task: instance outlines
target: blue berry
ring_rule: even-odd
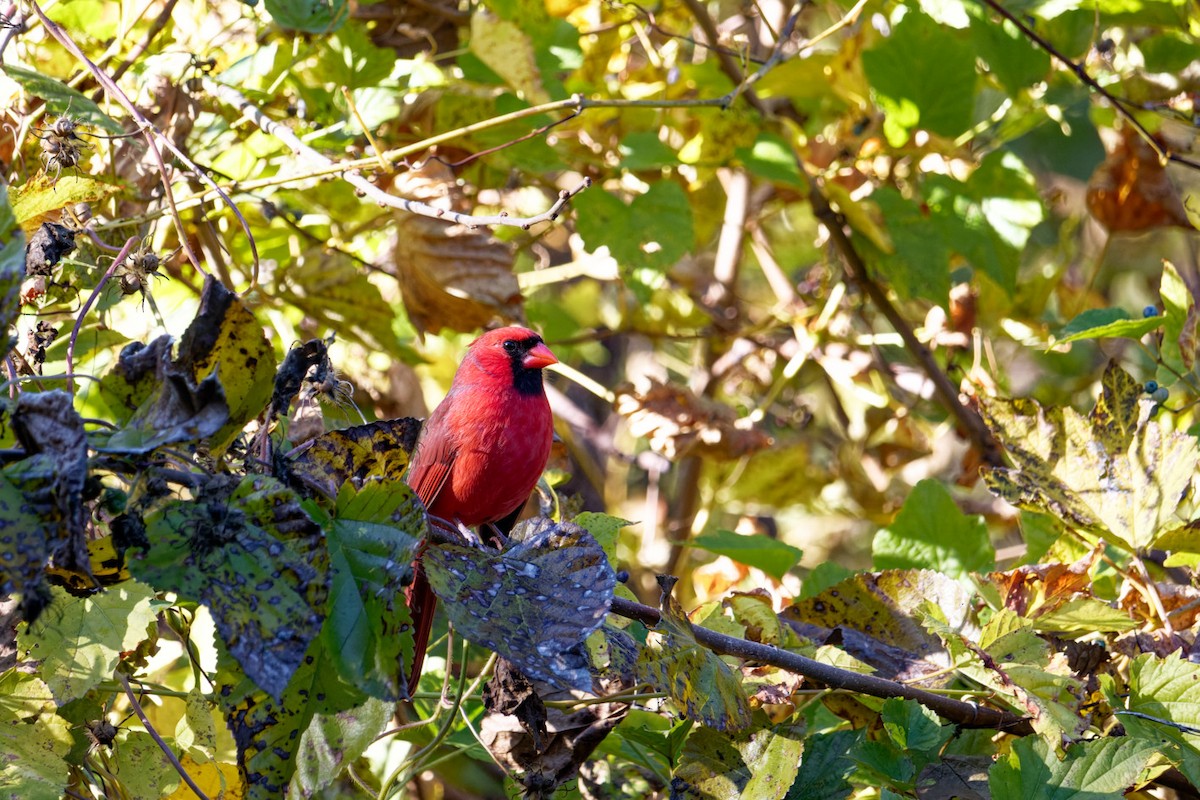
[[[1151,394],[1153,401],[1160,404],[1166,401],[1169,397],[1169,389],[1164,386],[1160,386],[1153,392]]]
[[[1150,380],[1145,383],[1144,388],[1145,392],[1152,395],[1159,390],[1159,386],[1156,381]]]
[[[1152,305],[1147,305],[1143,310],[1143,318],[1149,318],[1158,316],[1158,310],[1156,306]]]

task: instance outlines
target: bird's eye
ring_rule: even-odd
[[[518,351],[519,347],[518,342],[514,340],[507,340],[502,344],[503,348],[506,352],[510,354],[514,354]]]

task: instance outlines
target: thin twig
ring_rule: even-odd
[[[136,237],[130,237],[115,258],[112,264],[104,274],[85,302],[77,317],[67,344],[66,359],[66,371],[68,375],[68,392],[74,394],[74,365],[73,358],[75,345],[84,320],[93,304],[97,299],[108,281],[123,263],[131,250],[140,240]]]
[[[126,110],[147,138],[161,168],[163,164],[161,153],[156,146],[159,141],[201,181],[209,185],[231,210],[246,234],[253,261],[251,280],[252,287],[257,284],[259,257],[256,244],[249,224],[231,199],[219,185],[202,171],[166,136],[157,130],[109,76],[89,59],[74,41],[60,26],[49,20],[35,0],[31,0],[30,5],[49,33],[81,63],[85,65],[108,95]],[[181,243],[197,271],[205,274],[186,234],[178,207],[175,203],[169,177],[164,170],[161,175],[167,200],[170,205]]]
[[[772,665],[793,673],[819,681],[833,687],[881,698],[897,697],[914,700],[949,721],[966,728],[989,728],[1020,736],[1028,735],[1034,732],[1030,720],[1010,713],[947,697],[893,681],[836,667],[769,645],[752,642],[716,632],[700,626],[694,626],[692,630],[696,641],[717,653]],[[657,609],[614,596],[611,608],[613,613],[654,627],[662,617]]]
[[[474,227],[483,226],[512,226],[526,229],[538,223],[555,220],[572,197],[590,186],[590,179],[586,178],[574,189],[561,191],[557,201],[541,214],[523,218],[514,218],[503,214],[483,216],[469,215],[398,197],[384,191],[356,171],[347,171],[342,177],[366,197],[382,206],[402,209],[415,214]],[[300,140],[289,128],[274,121],[235,88],[206,78],[205,88],[219,100],[228,105],[263,132],[278,139],[288,146],[296,156],[323,167],[330,167],[335,162]]]
[[[1083,65],[1069,58],[1034,30],[1025,20],[1009,11],[996,0],[982,0],[984,4],[1017,27],[1024,36],[1062,64],[1090,89],[1104,97],[1111,103],[1116,113],[1135,129],[1162,161],[1170,161],[1196,169],[1200,169],[1200,163],[1174,153],[1160,143],[1126,106],[1126,102],[1117,98],[1088,73]]]
[[[165,755],[184,781],[200,800],[210,800],[200,788],[182,765],[177,757],[151,724],[131,687],[127,676],[119,671],[114,674],[121,683],[128,698],[133,708],[146,730],[156,742]]]

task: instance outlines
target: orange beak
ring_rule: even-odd
[[[558,359],[554,355],[550,349],[543,343],[539,343],[529,350],[522,361],[522,367],[529,369],[540,369],[558,363]]]

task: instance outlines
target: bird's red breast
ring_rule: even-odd
[[[521,327],[507,327],[488,332],[472,342],[455,375],[449,392],[426,422],[404,478],[433,516],[451,523],[473,526],[500,521],[522,507],[527,501],[547,463],[553,439],[553,419],[542,381],[542,369],[558,361],[537,333]],[[408,678],[409,692],[416,688],[437,602],[417,558],[415,579],[407,594],[415,628],[415,659]]]

